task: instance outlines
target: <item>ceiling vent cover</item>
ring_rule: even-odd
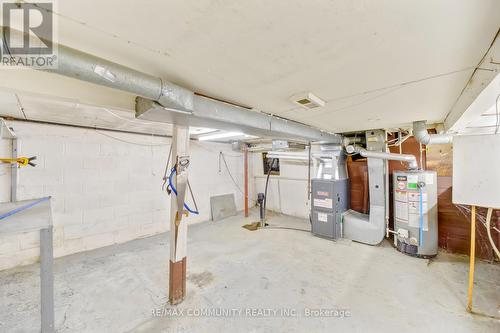
[[[325,105],[325,101],[324,101],[320,98],[309,92],[305,92],[307,93],[302,93],[292,96],[291,100],[296,104],[306,109],[311,109],[315,108],[322,107]]]

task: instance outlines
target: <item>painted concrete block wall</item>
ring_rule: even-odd
[[[269,180],[267,200],[267,208],[273,211],[293,216],[305,218],[309,218],[309,206],[307,188],[308,170],[307,161],[302,161],[280,160],[280,176],[275,176],[271,175]],[[265,188],[266,176],[263,171],[262,153],[252,153],[252,162],[255,188],[253,193],[264,192]]]
[[[145,135],[93,130],[65,126],[40,124],[25,122],[9,122],[18,135],[19,155],[36,156],[38,165],[34,168],[28,167],[20,169],[17,187],[18,200],[30,199],[49,195],[53,197],[54,241],[54,250],[57,257],[149,236],[169,230],[170,197],[161,190],[162,179],[169,150],[170,139]],[[243,196],[233,183],[223,163],[219,171],[219,152],[223,151],[232,175],[243,190],[243,154],[231,150],[231,145],[214,143],[191,141],[190,180],[200,212],[199,216],[192,215],[187,219],[190,224],[210,220],[209,197],[215,195],[234,193],[238,210],[243,208]],[[25,233],[14,235],[0,235],[0,269],[32,263],[39,258],[39,233]],[[10,170],[2,169],[0,196],[3,202],[9,201],[10,183],[3,180],[10,179]],[[0,143],[2,153],[10,153],[9,141],[3,139]]]

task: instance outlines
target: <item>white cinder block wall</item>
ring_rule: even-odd
[[[170,200],[166,193],[161,191],[162,178],[169,149],[170,139],[145,135],[93,130],[64,126],[11,121],[9,125],[13,127],[18,137],[20,156],[38,156],[36,168],[26,167],[20,169],[17,187],[17,200],[24,200],[51,195],[54,224],[54,252],[57,257],[123,242],[164,232],[169,229]],[[229,144],[191,142],[190,180],[201,215],[191,215],[187,220],[190,224],[210,220],[209,197],[215,195],[234,193],[238,210],[243,208],[243,197],[230,178],[222,162],[220,173],[218,160],[220,150],[224,153],[232,174],[243,190],[243,155],[232,150]],[[39,259],[39,232],[15,234],[0,235],[0,269],[32,263]],[[7,166],[0,169],[0,198],[2,202],[10,201],[10,172]],[[0,140],[0,151],[2,156],[10,156],[10,140]],[[250,198],[254,196],[250,185]]]
[[[266,207],[270,210],[284,214],[294,216],[305,218],[309,218],[309,206],[307,188],[308,170],[307,161],[280,160],[280,176],[271,175],[269,181]],[[266,176],[263,172],[263,166],[262,153],[252,153],[252,161],[254,180],[254,193],[264,192],[265,188]]]

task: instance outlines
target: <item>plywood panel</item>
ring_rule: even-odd
[[[347,162],[348,172],[350,180],[350,208],[356,211],[366,214],[368,213],[369,206],[368,185],[368,169],[366,159],[353,161],[350,157]]]
[[[439,227],[438,231],[439,243],[439,247],[451,252],[456,253],[468,254],[470,247],[470,221],[469,206],[457,206],[452,203],[452,170],[453,150],[451,145],[438,145],[428,147],[427,152],[427,169],[436,170],[438,175],[438,219]],[[477,211],[479,216],[476,228],[477,232],[476,237],[476,255],[480,258],[491,260],[493,259],[493,254],[492,249],[487,237],[486,230],[480,220],[485,218],[486,213],[485,209],[479,208]],[[492,225],[500,226],[500,211],[496,210],[492,219]],[[493,236],[497,246],[500,244],[500,235],[493,230]]]

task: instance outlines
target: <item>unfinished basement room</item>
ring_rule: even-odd
[[[142,333],[264,333],[369,332],[392,333],[500,333],[500,0],[68,0],[0,0],[0,333]]]

